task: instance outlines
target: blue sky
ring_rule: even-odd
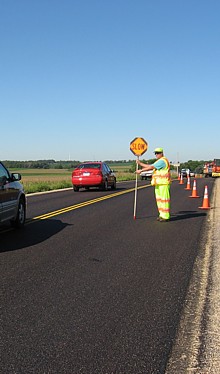
[[[171,161],[206,160],[220,157],[220,0],[215,0],[0,0],[0,117],[1,137],[0,160],[35,160],[39,159],[72,160],[127,160],[136,158],[130,150],[130,142],[136,137],[143,137],[148,143],[148,150],[142,157],[146,159],[152,158],[154,147],[163,147],[166,155]]]

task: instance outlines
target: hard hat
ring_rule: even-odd
[[[154,151],[154,153],[163,153],[163,148],[156,148]]]

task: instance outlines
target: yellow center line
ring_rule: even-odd
[[[42,220],[46,219],[65,213],[81,208],[85,206],[86,206],[102,201],[121,195],[128,193],[129,193],[135,190],[135,188],[132,188],[127,190],[114,193],[107,195],[94,199],[84,202],[80,203],[67,207],[44,214],[34,217],[26,222],[29,223],[33,222],[37,220]],[[147,187],[151,185],[144,185],[146,186],[142,186],[138,187],[138,189],[142,189]]]

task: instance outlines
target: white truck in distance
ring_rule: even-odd
[[[140,174],[141,180],[142,180],[146,179],[144,180],[150,179],[152,178],[153,170],[150,170],[146,171],[142,171]]]

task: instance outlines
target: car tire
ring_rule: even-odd
[[[114,182],[112,186],[111,187],[112,190],[115,190],[116,188],[116,179],[114,179]]]
[[[101,189],[105,191],[109,190],[108,189],[108,182],[106,179],[102,185]]]
[[[76,192],[80,191],[79,190],[79,187],[77,186],[73,186],[73,190]]]
[[[15,219],[16,220],[11,220],[11,225],[16,228],[22,228],[24,226],[26,217],[26,207],[25,202],[22,198],[19,202],[18,208],[17,215]]]

